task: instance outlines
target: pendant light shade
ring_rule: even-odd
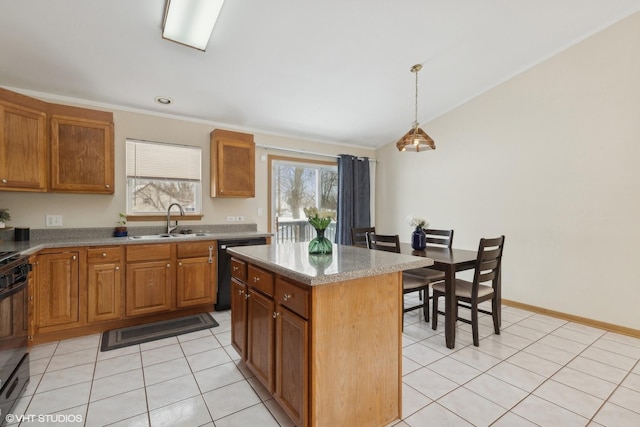
[[[413,151],[417,152],[435,149],[435,142],[425,131],[420,128],[417,120],[418,110],[418,77],[417,73],[421,70],[422,66],[420,64],[416,64],[411,68],[411,72],[416,74],[415,108],[415,115],[412,127],[396,144],[399,151]]]

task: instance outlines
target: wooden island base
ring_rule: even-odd
[[[401,395],[402,384],[401,359],[401,273],[391,273],[384,275],[358,279],[313,288],[311,295],[312,315],[310,341],[311,369],[310,426],[384,426],[401,417],[402,400]]]
[[[298,427],[365,426],[369,427],[386,426],[402,417],[402,270],[430,265],[432,261],[428,259],[369,250],[347,246],[336,245],[334,253],[321,260],[308,256],[307,244],[231,247],[232,261],[232,343],[246,364]]]

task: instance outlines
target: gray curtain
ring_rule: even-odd
[[[336,243],[340,244],[349,245],[352,243],[351,234],[351,228],[370,227],[370,183],[369,160],[367,157],[361,158],[349,155],[340,155],[338,159],[338,198]]]

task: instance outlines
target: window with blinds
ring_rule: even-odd
[[[127,214],[165,214],[169,205],[173,203],[179,203],[186,213],[201,214],[202,187],[201,178],[201,148],[197,147],[128,139],[126,143],[127,204]]]

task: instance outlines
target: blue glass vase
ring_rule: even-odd
[[[412,234],[411,244],[413,249],[416,250],[424,250],[426,247],[426,235],[424,231],[421,227],[416,227]]]
[[[324,237],[325,229],[316,229],[317,237],[310,241],[308,249],[309,254],[332,254],[332,244],[330,240]]]

